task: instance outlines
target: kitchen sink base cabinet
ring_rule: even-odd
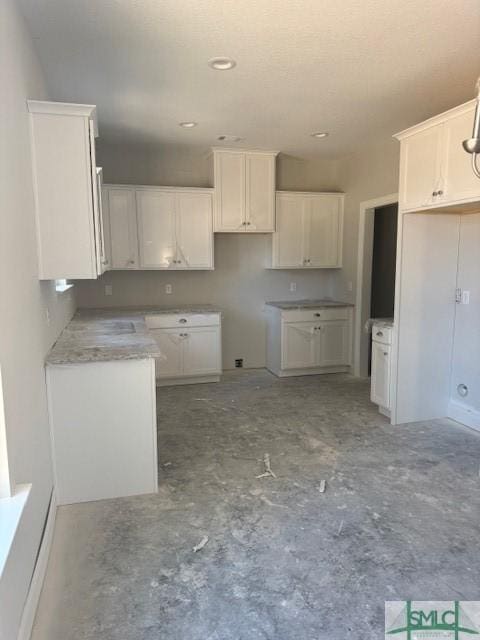
[[[125,360],[79,363],[68,365],[47,365],[46,371],[56,494],[59,505],[156,492],[158,488],[155,381],[153,358],[137,360]]]
[[[268,312],[267,341],[267,368],[278,377],[284,377],[349,372],[351,364],[352,311],[350,307],[286,310],[267,306]]]

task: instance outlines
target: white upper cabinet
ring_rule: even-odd
[[[213,201],[211,189],[127,186],[105,185],[104,190],[104,202],[108,202],[108,210],[112,269],[159,269],[178,270],[213,269]]]
[[[115,188],[105,187],[103,201],[106,206],[104,210],[108,210],[107,219],[109,220],[110,258],[111,269],[137,269],[139,264],[135,196],[135,191],[130,188]]]
[[[343,222],[343,211],[344,195],[339,193],[277,192],[276,200],[277,220],[277,230],[273,235],[272,268],[281,268],[285,269],[294,268],[338,268],[342,266]]]
[[[462,142],[471,136],[476,102],[472,101],[442,114],[394,136],[401,142],[399,207],[401,211],[410,211],[436,209],[446,209],[450,211],[461,211],[470,205],[480,200],[480,180],[474,176],[471,166],[471,156],[464,151]]]
[[[175,216],[175,194],[171,192],[165,192],[158,190],[144,190],[136,192],[137,214],[140,255],[140,268],[168,268],[176,263]]]
[[[96,111],[95,106],[36,101],[27,101],[31,124],[32,156],[39,268],[39,278],[47,280],[56,279],[95,279],[103,271],[101,241],[100,201],[98,197],[94,139],[97,134]]]
[[[176,228],[177,268],[192,269],[213,269],[213,218],[212,209],[213,205],[211,193],[176,192]]]
[[[214,232],[273,232],[275,228],[275,170],[276,152],[250,151],[214,149],[215,219]]]

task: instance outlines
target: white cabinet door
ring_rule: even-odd
[[[198,194],[186,193],[176,193],[176,228],[177,250],[177,267],[188,269],[213,269],[213,240],[212,217],[212,196],[207,193]]]
[[[249,153],[245,154],[246,206],[246,211],[245,216],[247,232],[271,232],[275,231],[275,156]]]
[[[111,252],[112,269],[138,269],[138,248],[136,215],[135,198],[135,193],[133,189],[122,189],[108,188],[108,204],[110,224]]]
[[[277,230],[273,235],[273,267],[294,268],[303,266],[304,262],[304,216],[305,200],[295,195],[291,196],[286,194],[278,194],[276,200],[276,208]]]
[[[308,267],[341,267],[342,212],[340,208],[340,199],[336,196],[322,195],[313,197],[307,197],[307,204],[308,208],[306,230],[306,255]]]
[[[372,342],[372,359],[371,382],[371,398],[372,402],[387,409],[390,409],[390,373],[391,351],[391,346],[375,342]]]
[[[215,231],[233,232],[245,230],[245,153],[222,152],[214,154],[215,172]]]
[[[142,268],[168,269],[171,264],[177,264],[176,249],[175,224],[175,194],[171,192],[165,192],[158,190],[137,190],[136,194],[138,229],[140,253],[140,264]]]
[[[219,327],[200,327],[188,329],[185,333],[186,337],[183,343],[183,373],[187,376],[207,375],[218,374],[221,372],[220,354],[220,331]]]
[[[183,373],[183,344],[186,338],[181,330],[177,329],[151,329],[152,335],[159,346],[162,353],[165,359],[156,358],[155,362],[156,378],[163,378],[180,377]]]
[[[474,109],[448,120],[444,124],[443,162],[441,171],[443,179],[441,188],[443,192],[438,199],[442,201],[451,202],[474,199],[480,200],[480,181],[475,175],[471,166],[471,155],[466,153],[462,146],[462,141],[471,137],[474,117]]]
[[[350,364],[349,351],[349,333],[350,325],[349,321],[329,321],[331,322],[322,323],[319,330],[320,340],[319,366],[346,366]]]
[[[308,322],[293,322],[283,324],[282,331],[282,369],[298,369],[318,366],[319,340],[316,328],[317,324]]]
[[[400,210],[413,210],[427,207],[431,204],[435,203],[436,197],[434,193],[441,189],[441,178],[440,171],[443,131],[443,124],[438,124],[402,140],[400,167]]]

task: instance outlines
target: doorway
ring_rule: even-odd
[[[374,209],[374,218],[373,241],[371,277],[370,312],[370,318],[393,318],[394,314],[396,265],[397,230],[398,216],[398,203],[394,203]],[[369,362],[368,367],[369,375],[371,372],[371,335],[370,333]]]
[[[394,234],[388,222],[382,226],[381,214],[385,214],[390,218],[398,218],[398,214],[392,212],[398,211],[398,194],[395,193],[360,203],[358,245],[356,295],[355,322],[354,375],[364,377],[369,376],[370,346],[370,336],[364,329],[366,321],[372,317],[372,274],[374,270],[379,277],[374,287],[384,288],[392,281],[392,267],[385,267],[386,263],[393,264],[393,277],[396,269],[392,248],[393,237],[397,235],[396,227]],[[377,263],[384,266],[373,269],[375,219],[378,218],[378,237],[389,236],[387,247],[384,252],[383,242],[379,240]],[[376,317],[387,317],[394,314],[379,314],[377,304],[393,305],[386,298],[375,294],[376,299],[374,312]]]

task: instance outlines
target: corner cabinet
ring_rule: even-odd
[[[103,223],[99,184],[100,176],[97,172],[95,157],[95,138],[98,134],[95,106],[38,101],[27,101],[31,130],[31,140],[39,271],[39,279],[45,280],[60,279],[95,279],[106,269],[106,259],[103,244]]]
[[[103,201],[108,205],[109,235],[112,269],[203,270],[213,269],[213,198],[211,189],[156,187],[105,185]]]
[[[277,152],[233,150],[223,149],[213,149],[215,195],[214,206],[214,232],[239,232],[243,233],[270,232],[275,231],[275,165]]]
[[[277,231],[273,234],[272,245],[272,268],[285,269],[339,268],[342,264],[343,226],[344,194],[334,193],[284,192],[280,191],[276,194]]]
[[[145,319],[149,331],[159,346],[164,358],[158,358],[155,362],[157,386],[165,386],[171,384],[180,384],[204,382],[215,382],[219,380],[222,371],[221,332],[221,314],[216,312],[208,313],[197,313],[187,312],[183,314],[148,315]]]
[[[475,110],[475,100],[434,117],[394,136],[401,142],[400,169],[399,207],[401,212],[438,209],[443,209],[453,212],[466,210],[480,200],[480,181],[474,174],[471,167],[471,155],[465,152],[462,146],[463,141],[471,136]]]

